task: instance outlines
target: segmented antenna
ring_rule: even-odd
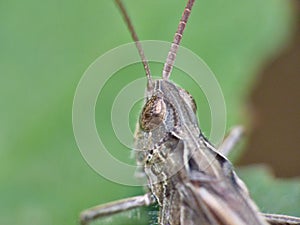
[[[174,63],[176,58],[177,51],[182,38],[185,27],[189,17],[195,0],[188,0],[187,4],[185,8],[180,21],[176,32],[169,52],[165,63],[164,66],[162,77],[167,80],[168,79],[173,68]]]
[[[153,88],[153,86],[151,74],[148,62],[146,58],[140,42],[128,14],[126,10],[124,5],[121,0],[115,0],[116,3],[120,10],[122,15],[123,15],[125,22],[126,23],[137,48],[141,59],[143,64],[147,79],[147,87],[148,91],[152,90]]]

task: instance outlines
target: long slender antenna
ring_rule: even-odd
[[[137,48],[143,64],[147,79],[147,87],[148,91],[152,90],[153,88],[153,86],[151,74],[148,62],[146,58],[140,42],[134,28],[132,23],[126,10],[124,5],[121,0],[115,0],[115,1],[121,12],[124,18],[125,22],[126,23]]]
[[[182,38],[185,27],[189,17],[195,0],[188,0],[187,4],[185,8],[180,21],[176,32],[169,52],[165,63],[164,66],[162,77],[167,80],[168,79],[173,68],[174,63],[176,58],[177,51]]]

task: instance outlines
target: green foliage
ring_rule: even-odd
[[[129,42],[131,39],[118,11],[112,1],[30,1],[1,1],[0,14],[0,80],[1,99],[0,124],[0,166],[0,224],[40,225],[61,224],[77,224],[78,213],[83,209],[101,203],[143,193],[142,188],[124,186],[108,181],[94,173],[85,163],[78,150],[73,136],[71,118],[73,97],[78,81],[88,66],[99,56],[118,45]],[[241,121],[240,111],[242,103],[256,72],[265,60],[272,56],[284,45],[291,30],[292,18],[289,2],[280,0],[226,1],[199,0],[196,4],[182,44],[191,49],[206,61],[216,75],[224,92],[228,113],[228,127]],[[155,39],[171,41],[185,2],[163,1],[144,1],[124,0],[141,39]],[[112,100],[104,90],[101,103],[101,108],[97,107],[97,124],[99,129],[108,129],[106,136],[102,137],[111,147],[113,154],[123,160],[129,159],[129,151],[124,151],[113,135],[108,117],[102,119],[106,112],[101,113],[101,109],[110,110]],[[204,131],[208,133],[210,128],[210,117],[209,108],[199,88],[184,78],[175,69],[173,79],[194,94],[200,110],[199,115]],[[131,67],[107,87],[113,98],[119,88],[130,81],[145,74],[139,64]],[[151,64],[153,73],[160,75],[162,66],[157,64]],[[261,183],[257,182],[249,185],[251,190]],[[293,213],[300,215],[299,211],[287,211]],[[134,125],[135,115],[130,122]]]
[[[278,179],[273,176],[269,168],[262,166],[255,166],[239,169],[238,173],[247,186],[250,187],[250,193],[252,197],[260,208],[262,212],[269,213],[285,214],[293,216],[300,216],[300,182],[299,178],[295,179]]]

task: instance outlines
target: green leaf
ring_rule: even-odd
[[[253,166],[244,168],[240,168],[237,172],[248,187],[250,192],[251,196],[257,204],[262,212],[269,213],[283,214],[296,216],[300,215],[300,178],[288,179],[279,179],[273,176],[271,169],[265,166],[259,165]]]

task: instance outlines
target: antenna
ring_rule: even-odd
[[[174,63],[176,58],[177,51],[182,38],[185,27],[189,17],[195,0],[188,0],[187,4],[185,8],[180,21],[176,32],[169,52],[165,63],[164,66],[162,77],[166,80],[168,79],[173,68]]]
[[[153,89],[153,86],[151,74],[148,62],[146,58],[140,42],[134,28],[132,23],[126,10],[124,5],[121,0],[115,0],[116,3],[120,10],[131,34],[132,38],[134,41],[139,53],[141,59],[143,64],[147,79],[147,90],[149,91]]]

